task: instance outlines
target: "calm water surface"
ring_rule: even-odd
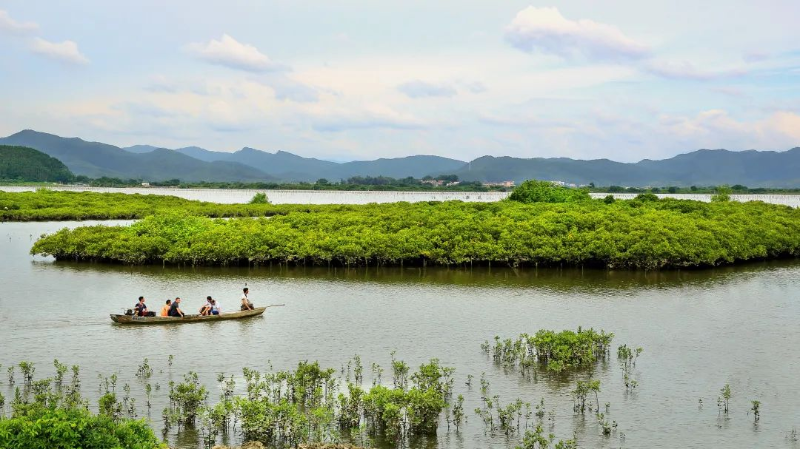
[[[414,367],[434,356],[456,369],[456,394],[464,394],[468,421],[460,434],[448,433],[444,422],[435,441],[412,441],[414,448],[512,448],[520,439],[485,435],[482,423],[472,410],[481,404],[477,379],[485,371],[491,390],[505,404],[519,398],[536,404],[543,397],[548,408],[555,410],[554,434],[564,439],[576,432],[580,447],[629,448],[662,447],[798,447],[787,435],[800,424],[800,262],[792,260],[699,271],[641,272],[572,270],[450,269],[330,269],[132,267],[59,262],[27,255],[36,236],[78,223],[4,223],[0,225],[0,364],[0,391],[9,396],[4,367],[25,360],[36,362],[36,378],[53,375],[52,359],[82,366],[83,393],[96,403],[99,375],[119,374],[119,385],[130,384],[141,415],[146,416],[143,384],[135,379],[136,368],[146,356],[156,371],[151,382],[162,385],[150,416],[158,429],[168,383],[190,370],[197,371],[216,399],[216,372],[236,373],[242,387],[241,367],[291,369],[301,360],[314,360],[338,370],[358,353],[365,365],[365,385],[370,383],[369,367],[373,361],[385,367],[384,382],[390,381],[390,351]],[[589,377],[589,372],[560,378],[539,377],[535,382],[498,367],[479,349],[483,341],[546,328],[561,330],[581,326],[614,332],[614,346],[624,343],[645,348],[635,368],[639,386],[633,394],[626,394],[616,358],[598,366],[590,376],[601,380],[600,404],[610,403],[609,419],[617,421],[620,429],[611,437],[603,437],[592,415],[573,417],[570,393],[576,379]],[[107,314],[132,307],[138,295],[145,295],[151,308],[159,308],[167,297],[182,296],[189,311],[198,308],[206,294],[221,299],[223,309],[235,307],[243,284],[248,284],[256,304],[285,303],[254,320],[149,328],[113,326]],[[721,386],[730,383],[733,393],[729,417],[720,417],[715,403]],[[196,447],[194,435],[168,436],[173,446]],[[748,412],[752,398],[762,401],[762,417],[757,426]],[[471,390],[465,385],[467,375],[476,376]],[[168,354],[175,354],[175,366],[167,367]]]
[[[222,189],[186,189],[153,187],[149,188],[121,188],[62,186],[52,186],[51,190],[107,192],[134,194],[145,194],[174,196],[186,199],[227,204],[248,203],[256,193],[266,193],[272,204],[355,204],[436,201],[493,202],[504,199],[511,193],[505,192],[414,191],[350,191],[276,190]],[[730,198],[734,201],[762,201],[768,203],[800,207],[800,195],[764,194],[747,194],[741,195],[733,194]],[[657,194],[661,198],[671,198],[709,202],[713,196],[709,194]],[[11,192],[35,191],[37,187],[27,186],[0,186],[0,190]],[[618,199],[633,199],[637,194],[615,193],[611,195]],[[603,199],[609,193],[591,193],[592,198]]]

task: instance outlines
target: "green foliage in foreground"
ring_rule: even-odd
[[[75,177],[66,166],[59,160],[34,149],[26,147],[0,145],[0,180],[9,180],[29,182],[69,182]]]
[[[269,216],[294,212],[311,212],[321,210],[348,210],[352,206],[336,205],[281,205],[259,204],[221,204],[188,200],[171,196],[147,195],[116,193],[74,192],[51,191],[44,188],[34,192],[19,192],[13,193],[0,191],[0,221],[42,221],[136,219],[148,216],[178,211],[187,215],[214,217],[234,217]]]
[[[153,432],[143,420],[115,420],[105,415],[95,415],[83,408],[59,408],[33,407],[8,419],[0,419],[0,447],[10,449],[70,449],[74,448],[91,449],[143,449],[166,448],[166,445],[160,444]]]
[[[745,260],[800,255],[800,209],[754,202],[706,203],[680,200],[618,201],[608,205],[598,200],[576,203],[548,204],[490,203],[404,203],[341,207],[317,207],[314,213],[291,211],[265,219],[211,220],[177,214],[149,217],[128,227],[92,226],[60,231],[37,240],[30,253],[52,255],[60,259],[115,261],[136,264],[159,263],[222,265],[239,263],[380,264],[465,264],[470,263],[535,264],[643,268],[711,266]]]
[[[513,190],[508,199],[514,201],[525,203],[536,203],[540,202],[551,203],[565,203],[585,201],[591,200],[587,190],[570,188],[555,185],[550,181],[527,180]]]

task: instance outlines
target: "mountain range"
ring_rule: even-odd
[[[138,145],[126,148],[74,138],[67,138],[31,130],[24,130],[0,140],[0,145],[14,145],[34,148],[60,160],[75,174],[96,177],[104,176],[152,181],[179,179],[186,181],[313,181],[324,178],[334,181],[356,176],[423,177],[427,175],[456,174],[462,180],[492,182],[512,180],[518,183],[526,179],[558,180],[578,184],[637,186],[673,186],[740,184],[750,187],[773,187],[800,188],[800,147],[781,152],[759,151],[698,150],[663,160],[644,160],[634,163],[622,163],[606,159],[580,160],[565,158],[521,158],[484,156],[469,162],[436,156],[422,155],[340,163],[299,156],[285,151],[267,152],[247,147],[235,152],[216,152],[197,147],[168,149],[147,145]]]

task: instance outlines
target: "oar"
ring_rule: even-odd
[[[285,306],[285,304],[272,304],[264,307],[267,307],[265,308],[272,307],[276,307]]]

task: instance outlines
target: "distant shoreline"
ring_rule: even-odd
[[[55,191],[135,194],[168,196],[222,204],[243,204],[249,202],[256,193],[265,193],[272,204],[355,204],[437,201],[492,202],[504,200],[511,192],[473,192],[438,190],[433,191],[377,190],[364,191],[340,190],[290,190],[244,189],[179,188],[175,187],[100,187],[57,185],[42,186],[0,185],[0,191],[11,192],[31,192],[43,187]],[[762,201],[766,203],[800,207],[800,193],[748,194],[734,194],[730,195],[732,201]],[[670,198],[708,202],[711,198],[712,194],[681,194],[657,193],[658,198]],[[637,193],[624,193],[592,192],[590,196],[596,199],[611,195],[618,199],[633,199]]]

